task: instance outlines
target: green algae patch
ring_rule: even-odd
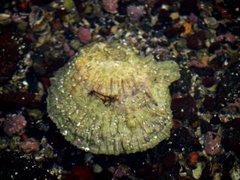
[[[81,49],[74,59],[57,72],[51,81],[52,84],[48,91],[47,107],[49,115],[66,139],[74,145],[81,149],[97,154],[104,154],[111,155],[126,154],[144,151],[155,146],[160,142],[170,136],[170,130],[172,126],[172,113],[170,107],[171,99],[168,86],[180,77],[178,64],[173,61],[155,62],[152,57],[144,57],[137,55],[134,49],[126,45],[117,43],[95,43]]]

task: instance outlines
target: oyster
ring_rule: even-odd
[[[171,83],[180,77],[178,65],[172,61],[158,62],[154,61],[152,57],[140,57],[133,49],[128,46],[114,42],[115,43],[96,43],[83,48],[75,58],[57,72],[48,91],[48,111],[50,116],[67,140],[79,148],[97,154],[115,154],[113,155],[133,153],[146,150],[155,146],[163,140],[169,137],[172,124],[172,115],[170,107],[171,99],[168,87]]]

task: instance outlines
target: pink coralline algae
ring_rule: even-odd
[[[221,42],[225,40],[226,42],[235,43],[237,40],[238,39],[237,36],[236,36],[229,32],[225,33],[227,34],[222,34],[216,37],[215,40],[217,42]]]
[[[20,115],[17,115],[13,116],[7,119],[4,123],[4,132],[9,136],[11,136],[20,132],[26,127],[27,123],[27,121],[26,121],[24,116]]]
[[[216,134],[217,133],[212,132],[208,131],[210,132],[207,132],[205,140],[205,150],[208,155],[216,155],[220,153],[222,149],[221,146],[221,137]]]
[[[92,37],[92,35],[89,29],[84,27],[80,27],[78,31],[78,37],[80,41],[81,42],[85,44],[89,43],[91,41]]]
[[[38,152],[40,148],[40,144],[39,143],[36,139],[32,138],[28,138],[24,140],[25,141],[20,142],[19,147],[21,150],[27,153],[32,152]]]
[[[117,13],[118,4],[118,0],[102,0],[103,5],[105,10],[106,11],[113,14]]]
[[[68,55],[69,56],[71,57],[74,56],[75,52],[76,51],[72,50],[68,43],[64,43],[64,47],[63,45],[64,50]]]
[[[137,21],[146,14],[146,12],[144,8],[144,6],[140,5],[142,6],[139,6],[131,5],[127,7],[127,13],[129,17],[132,21]]]
[[[235,108],[240,110],[240,98],[238,98],[232,103],[228,103],[227,107],[230,107]]]
[[[189,17],[188,18],[191,23],[197,23],[198,19],[198,18],[194,13],[190,13]]]
[[[206,68],[207,66],[207,65],[197,61],[198,60],[193,60],[189,62],[189,66],[192,67],[201,68],[199,69],[203,68]]]

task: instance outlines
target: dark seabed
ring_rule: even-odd
[[[0,4],[0,179],[4,180],[11,179],[36,179],[99,180],[188,180],[197,179],[206,180],[210,179],[219,180],[240,180],[240,33],[240,8],[238,0],[214,0],[210,1],[202,0],[68,0],[3,0]],[[126,43],[137,49],[141,56],[153,55],[156,61],[174,60],[180,65],[181,78],[173,83],[170,88],[172,100],[173,123],[170,138],[161,142],[155,147],[146,151],[127,155],[112,156],[106,155],[96,155],[79,149],[67,142],[48,115],[47,110],[47,91],[51,84],[50,79],[58,69],[71,60],[78,50],[91,43],[100,41],[104,42],[113,40]]]

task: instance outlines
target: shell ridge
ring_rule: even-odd
[[[170,129],[172,126],[171,99],[168,87],[172,82],[178,79],[180,75],[177,63],[171,61],[167,61],[159,63],[154,61],[152,57],[140,57],[132,47],[116,43],[95,43],[82,48],[74,59],[56,72],[55,76],[51,82],[52,84],[48,90],[49,95],[47,101],[49,114],[66,139],[81,149],[98,154],[113,154],[134,153],[138,151],[143,151],[153,147],[163,140],[169,137]]]

